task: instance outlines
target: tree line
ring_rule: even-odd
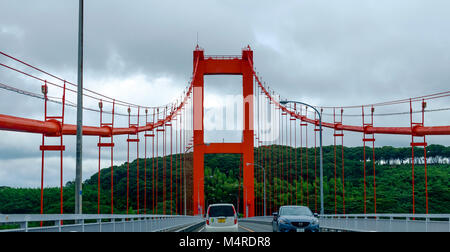
[[[325,146],[323,150],[324,156],[324,191],[325,213],[364,213],[364,190],[366,194],[366,213],[375,212],[375,196],[377,213],[412,213],[412,185],[411,148],[380,147],[375,149],[375,174],[373,168],[372,149],[366,147],[367,156],[364,188],[364,161],[362,147],[344,147],[344,157],[343,161],[340,145],[336,149],[336,159],[334,146]],[[267,212],[276,211],[278,206],[288,204],[307,205],[314,211],[320,211],[318,150],[314,148],[294,148],[285,146],[273,145],[264,147],[255,148],[255,163],[265,167],[266,174],[266,198]],[[144,159],[139,159],[139,199],[140,213],[144,213],[144,206],[147,205],[146,213],[153,214],[153,192],[157,191],[158,202],[155,208],[155,213],[168,213],[179,214],[182,201],[183,178],[179,160],[185,160],[184,154],[172,155],[172,202],[170,195],[170,156],[147,159],[147,198],[144,194]],[[205,158],[205,198],[206,204],[223,202],[232,203],[239,207],[240,214],[244,211],[243,199],[247,189],[243,187],[242,172],[245,168],[240,155],[228,154],[207,154]],[[450,195],[449,186],[450,166],[447,161],[450,157],[450,147],[439,145],[429,145],[427,149],[427,172],[429,213],[450,213]],[[20,188],[0,187],[0,214],[40,214],[40,188]],[[424,152],[423,148],[417,147],[415,151],[416,162],[414,174],[415,186],[415,213],[425,213],[425,166],[423,162]],[[127,163],[114,167],[114,214],[126,213],[127,175]],[[97,213],[97,195],[98,173],[83,181],[83,213]],[[100,202],[100,213],[111,213],[110,187],[111,183],[111,167],[101,169],[100,180],[101,197]],[[129,163],[129,213],[137,213],[137,160]],[[44,213],[59,213],[60,188],[44,188]],[[255,165],[255,201],[257,213],[262,213],[263,200],[263,170]],[[64,213],[74,213],[74,182],[70,181],[64,187]],[[153,161],[158,168],[153,172],[152,167]],[[166,202],[162,201],[165,193]],[[374,189],[376,183],[376,196]]]

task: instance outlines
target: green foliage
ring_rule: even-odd
[[[288,204],[299,204],[308,205],[314,212],[320,209],[319,172],[318,151],[316,158],[314,148],[294,148],[274,145],[255,149],[255,162],[266,168],[266,194],[268,211],[276,211],[277,206]],[[376,184],[377,213],[412,213],[412,183],[411,148],[397,148],[386,146],[375,149],[375,182],[371,148],[366,147],[366,211],[371,214],[374,210],[374,181]],[[364,164],[362,147],[344,147],[345,178],[342,177],[342,163],[340,147],[336,149],[336,180],[335,176],[335,163],[334,146],[324,146],[324,191],[325,213],[334,213],[336,204],[336,213],[343,213],[343,192],[345,192],[345,213],[364,213]],[[172,198],[170,192],[170,165],[171,157],[147,159],[147,175],[144,170],[144,159],[139,159],[139,203],[140,213],[144,213],[145,199],[145,178],[147,191],[147,213],[152,213],[153,209],[152,203],[153,193],[157,189],[157,213],[162,214],[165,207],[167,213],[176,213],[176,206],[182,200],[175,195],[181,195],[180,186],[182,180],[180,162],[184,155],[172,155]],[[239,213],[243,212],[243,197],[246,192],[242,182],[242,163],[240,155],[226,154],[205,155],[205,199],[207,204],[226,202],[239,205]],[[430,144],[427,148],[428,165],[427,170],[429,205],[429,213],[450,213],[450,198],[449,183],[450,165],[444,162],[444,158],[450,158],[450,147]],[[113,167],[114,177],[114,213],[127,213],[127,177],[129,177],[129,213],[137,213],[137,159],[131,163]],[[0,187],[0,214],[40,214],[40,188],[20,188]],[[425,213],[425,167],[423,163],[424,149],[415,148],[416,163],[415,168],[415,213]],[[98,191],[98,173],[83,182],[83,213],[97,213]],[[100,170],[100,207],[101,213],[111,213],[111,167]],[[60,213],[60,188],[44,188],[44,213]],[[255,165],[255,198],[256,208],[261,214],[263,201],[263,173],[261,168]],[[63,189],[64,195],[64,213],[74,213],[74,182],[68,182]],[[159,167],[153,172],[152,166]],[[166,202],[162,202],[165,194]]]

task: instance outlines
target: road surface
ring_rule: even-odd
[[[247,222],[242,221],[238,223],[239,227],[238,232],[272,232],[272,228],[271,223],[263,224],[261,223]],[[205,227],[204,225],[202,226],[196,230],[192,231],[195,232],[204,232]]]

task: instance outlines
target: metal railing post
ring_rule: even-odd
[[[378,231],[378,218],[380,217],[376,216],[375,217],[375,229],[377,233]]]
[[[393,223],[392,225],[393,219],[393,218],[394,217],[390,216],[389,221],[389,232],[392,232],[392,227]]]
[[[24,232],[28,232],[28,221],[23,221],[25,222],[20,223],[20,228],[24,230]]]
[[[406,217],[406,232],[409,232],[409,226],[408,228],[409,221],[409,217]]]
[[[55,224],[57,224],[58,228],[58,232],[62,232],[61,220],[57,220]]]

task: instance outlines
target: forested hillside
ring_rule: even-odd
[[[308,149],[308,159],[306,159],[306,149],[295,149],[283,146],[271,146],[267,148],[255,148],[255,161],[266,168],[267,189],[267,205],[272,212],[278,204],[298,204],[309,205],[313,211],[318,211],[320,205],[318,196],[319,192],[319,167],[314,148]],[[346,213],[363,213],[364,182],[363,147],[344,148],[344,180],[342,176],[341,148],[337,147],[336,164],[336,183],[335,178],[335,158],[333,146],[325,146],[324,151],[324,185],[325,213],[335,213],[335,187],[337,213],[343,213],[343,190],[342,181],[344,181]],[[377,213],[412,213],[412,189],[411,148],[382,147],[375,149],[376,189]],[[246,189],[240,186],[242,170],[240,155],[215,154],[205,156],[205,197],[207,204],[221,202],[239,203],[242,213],[242,199]],[[450,171],[450,147],[432,145],[427,148],[429,213],[450,213],[450,193],[449,189]],[[0,214],[40,213],[40,188],[18,188],[0,187]],[[114,168],[114,199],[115,213],[126,213],[127,175],[127,163]],[[416,213],[425,213],[425,181],[423,159],[423,149],[417,148],[415,152],[416,159],[415,178]],[[83,183],[83,213],[97,213],[97,173]],[[170,204],[170,189],[166,186],[166,213],[170,213],[171,206],[174,213],[181,200],[175,196],[180,193],[180,175],[179,160],[185,156],[173,155],[173,202]],[[101,170],[101,213],[110,213],[110,167]],[[44,213],[59,213],[59,188],[46,188],[44,194]],[[374,211],[373,173],[373,163],[369,158],[366,163],[366,179],[367,213]],[[130,202],[130,213],[136,212],[136,184],[137,164],[136,160],[130,164],[130,186],[129,190]],[[153,185],[157,186],[153,181],[152,159],[147,159],[147,213],[152,213],[152,203]],[[64,213],[74,213],[74,183],[69,181],[64,188]],[[158,170],[154,172],[158,174],[158,213],[163,213],[163,158],[157,158]],[[255,166],[257,210],[261,211],[263,189],[261,168]],[[140,208],[142,214],[144,206],[144,160],[140,158]],[[166,185],[169,185],[170,167],[170,157],[166,157]],[[367,148],[367,156],[371,158],[372,150]],[[283,179],[279,178],[282,171]]]

